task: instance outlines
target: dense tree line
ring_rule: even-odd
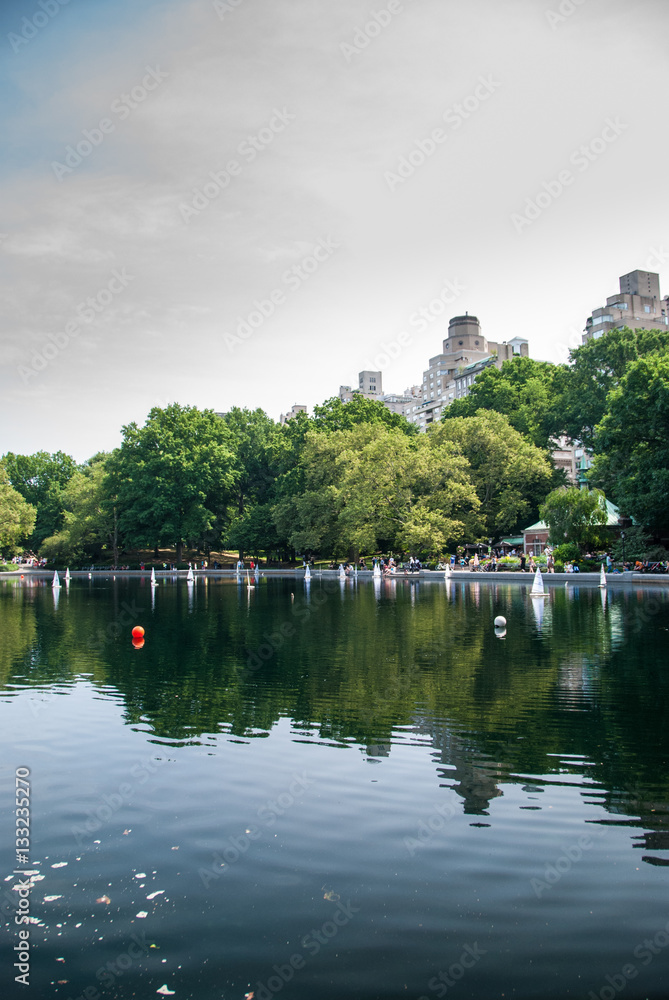
[[[597,536],[582,519],[594,529],[600,521],[603,501],[595,491],[589,501],[568,489],[563,474],[554,467],[550,455],[558,436],[581,442],[595,458],[588,478],[637,523],[637,530],[662,538],[669,527],[669,331],[615,331],[572,352],[568,366],[517,358],[482,372],[467,397],[454,402],[426,435],[379,403],[358,397],[346,405],[334,398],[281,426],[262,412],[233,408],[224,416],[176,404],[151,410],[144,425],[125,425],[121,446],[109,454],[99,453],[80,467],[66,454],[5,455],[0,463],[0,544],[6,554],[23,547],[55,559],[119,560],[123,551],[134,548],[173,548],[180,562],[184,545],[207,552],[223,549],[271,553],[285,560],[296,553],[343,557],[379,551],[438,555],[465,541],[486,540],[519,531],[542,513],[560,537],[583,543]]]

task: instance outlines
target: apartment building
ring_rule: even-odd
[[[424,372],[420,397],[411,401],[405,406],[404,415],[423,431],[433,423],[439,421],[444,410],[453,400],[467,395],[477,376],[489,366],[501,367],[503,362],[515,356],[528,356],[529,351],[528,340],[518,337],[508,342],[501,343],[489,341],[483,336],[478,318],[467,314],[450,319],[448,334],[442,345],[442,352],[429,360],[429,368]]]
[[[595,309],[587,321],[583,337],[584,344],[593,339],[597,339],[610,330],[626,326],[632,329],[656,329],[669,325],[669,295],[661,299],[659,273],[636,270],[619,278],[619,292],[607,298],[605,306]]]
[[[280,424],[283,425],[296,416],[301,412],[307,413],[308,411],[307,406],[298,404],[294,404],[288,413],[280,415]]]

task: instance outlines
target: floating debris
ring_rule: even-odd
[[[147,900],[153,900],[153,899],[161,894],[164,894],[165,890],[158,890],[146,896]]]
[[[134,876],[136,879],[147,878],[146,873],[139,873]]]
[[[340,895],[333,891],[327,891],[324,895],[323,899],[335,902],[340,900]]]
[[[156,992],[162,995],[173,995],[177,991],[170,990],[166,984],[162,985]]]
[[[62,894],[60,895],[55,895],[45,896],[44,898],[44,902],[52,902],[58,899],[62,898]]]
[[[148,915],[148,911],[139,911],[136,915],[137,918],[141,919],[145,919]]]
[[[61,868],[67,866],[68,862],[60,862],[52,865],[51,864],[51,868],[56,869]]]
[[[131,833],[131,829],[127,829],[123,831],[123,836],[128,835]]]
[[[103,903],[107,905],[111,904],[111,900],[106,894],[96,899],[96,903]]]

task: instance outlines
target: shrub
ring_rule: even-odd
[[[580,553],[579,546],[573,542],[568,542],[557,546],[553,552],[557,564],[558,559],[561,563],[569,562],[577,562],[580,557]]]

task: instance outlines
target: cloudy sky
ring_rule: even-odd
[[[525,336],[536,359],[564,360],[591,311],[617,290],[617,276],[638,267],[660,271],[663,292],[669,291],[666,87],[668,7],[665,0],[169,0],[4,0],[0,13],[2,169],[0,228],[2,363],[2,451],[65,450],[80,460],[120,442],[122,424],[145,420],[150,407],[176,401],[222,411],[232,406],[262,407],[275,419],[295,402],[313,406],[353,381],[361,368],[382,366],[385,391],[399,391],[420,380],[428,358],[439,352],[450,316],[475,312],[491,341]]]

